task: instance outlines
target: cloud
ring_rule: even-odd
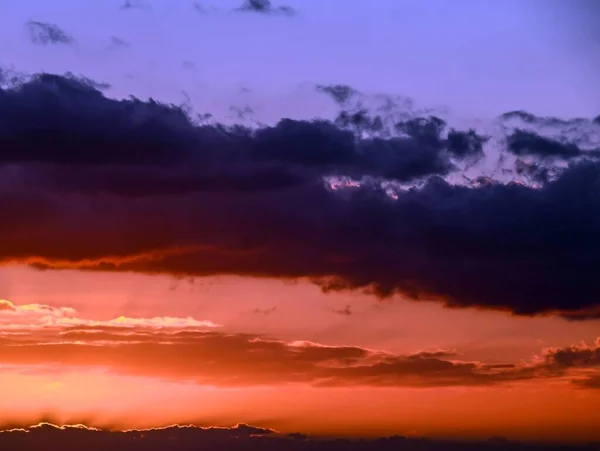
[[[330,96],[334,101],[340,105],[343,105],[354,96],[355,96],[359,93],[355,89],[348,85],[336,84],[338,85],[317,85],[316,87],[317,91],[322,92]]]
[[[0,299],[0,312],[14,312],[17,310],[16,306],[9,301]]]
[[[543,160],[520,160],[524,166],[538,169],[517,171],[517,179],[503,179],[479,174],[469,183],[459,183],[463,174],[478,161],[489,162],[508,149],[490,149],[487,137],[472,130],[456,130],[434,116],[375,121],[369,111],[354,119],[352,108],[344,121],[283,119],[275,125],[258,127],[202,125],[176,106],[135,99],[111,100],[82,77],[44,74],[26,78],[0,91],[0,206],[3,232],[0,238],[0,261],[5,264],[24,263],[39,268],[127,271],[192,276],[223,274],[311,280],[326,290],[364,290],[381,297],[399,294],[418,300],[435,300],[448,306],[499,309],[523,315],[557,313],[573,319],[598,318],[600,283],[595,275],[600,269],[600,199],[596,189],[600,179],[600,163],[592,157],[571,158],[563,166],[550,166]],[[572,125],[557,124],[575,142]],[[540,127],[553,123],[549,118],[534,121]],[[591,122],[575,121],[583,127],[599,127]],[[534,120],[519,119],[524,130]]]
[[[596,375],[587,376],[580,378],[576,378],[571,381],[577,387],[585,389],[600,389],[600,374],[594,374]]]
[[[544,353],[545,360],[548,365],[555,366],[559,368],[570,368],[575,367],[579,368],[594,367],[600,367],[600,336],[593,346],[589,346],[584,343],[564,348],[547,348]]]
[[[115,36],[111,36],[109,40],[109,43],[108,48],[112,49],[116,49],[130,46],[129,42],[121,38]]]
[[[333,312],[337,314],[346,316],[350,316],[354,313],[349,305],[346,305],[344,308],[340,309],[332,309]]]
[[[128,10],[137,9],[146,10],[150,10],[152,9],[151,5],[141,0],[125,0],[119,9],[122,10]]]
[[[296,15],[296,11],[292,8],[288,6],[273,6],[270,0],[244,0],[244,3],[235,11],[256,13],[265,14],[279,14],[288,16],[292,16]]]
[[[277,308],[277,306],[272,306],[274,307],[262,309],[260,308],[254,308],[252,311],[252,313],[267,316],[275,312]]]
[[[215,329],[215,324],[188,319],[165,318],[143,319],[122,317],[111,321],[80,320],[74,316],[55,313],[53,318],[26,328],[28,334],[15,334],[13,324],[0,323],[0,361],[8,365],[28,367],[32,365],[101,368],[127,375],[161,378],[224,387],[300,384],[318,387],[350,387],[355,386],[420,388],[458,386],[483,386],[555,379],[569,381],[582,387],[581,378],[586,377],[591,380],[600,374],[600,340],[593,347],[583,344],[571,347],[547,349],[527,362],[495,364],[461,360],[459,353],[453,350],[437,350],[408,353],[393,353],[353,346],[332,346],[306,341],[287,342],[258,334],[229,333]],[[17,311],[34,311],[45,318],[46,307],[14,306]],[[13,313],[13,309],[0,311],[0,315]],[[62,312],[58,307],[51,312]]]
[[[534,155],[543,158],[557,158],[568,159],[581,156],[582,152],[577,146],[571,143],[562,143],[555,140],[549,139],[532,132],[517,130],[508,138],[508,147],[511,152],[519,156]]]
[[[19,449],[23,446],[33,451],[47,448],[49,442],[57,449],[78,449],[82,447],[89,449],[108,449],[117,448],[159,450],[171,447],[175,441],[178,449],[197,449],[198,444],[213,449],[216,445],[220,449],[224,447],[228,449],[240,442],[251,443],[255,438],[268,436],[274,434],[274,430],[243,424],[239,424],[232,427],[201,427],[189,425],[175,425],[164,427],[118,431],[100,429],[81,424],[60,426],[49,423],[44,422],[31,426],[0,430],[0,446],[7,451],[15,449]]]
[[[25,24],[31,40],[35,45],[69,45],[74,42],[74,38],[68,34],[66,32],[56,25],[48,23],[36,21],[30,21]]]
[[[240,424],[233,427],[203,427],[174,425],[166,427],[118,431],[79,425],[58,426],[48,423],[41,423],[34,426],[14,428],[0,431],[0,447],[7,451],[26,449],[33,451],[47,449],[49,442],[57,449],[100,449],[159,450],[175,448],[184,451],[205,448],[217,451],[224,450],[237,450],[260,449],[275,451],[292,449],[297,450],[328,450],[351,449],[359,451],[382,450],[448,451],[457,449],[474,450],[498,450],[533,451],[558,450],[581,451],[591,449],[588,445],[582,444],[569,446],[548,444],[519,443],[497,438],[483,442],[468,442],[432,440],[420,437],[414,438],[399,436],[363,439],[323,438],[313,437],[298,433],[284,435],[273,430],[244,424]]]
[[[18,330],[38,329],[46,327],[69,327],[84,326],[92,328],[139,328],[164,329],[175,328],[184,330],[200,328],[202,329],[218,327],[220,326],[210,321],[201,321],[190,317],[182,318],[174,317],[134,318],[122,316],[108,320],[96,320],[79,318],[75,309],[67,307],[57,307],[41,304],[16,305],[6,300],[0,300],[0,333],[3,329]]]

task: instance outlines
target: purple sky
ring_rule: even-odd
[[[285,3],[274,2],[274,6],[289,5],[299,12],[295,17],[231,12],[242,0],[224,0],[202,3],[211,12],[202,14],[195,9],[192,0],[144,0],[149,8],[122,10],[123,0],[88,2],[72,0],[2,0],[0,7],[0,40],[2,63],[23,71],[75,72],[114,85],[107,95],[121,96],[136,95],[181,103],[184,90],[198,109],[210,109],[214,100],[224,101],[241,87],[248,87],[281,116],[299,108],[318,115],[324,106],[314,99],[309,108],[305,93],[297,93],[301,83],[346,83],[365,91],[406,95],[422,105],[451,107],[471,116],[491,115],[522,108],[541,115],[596,116],[600,111],[599,73],[600,45],[593,1],[580,0],[426,1],[400,0],[289,0]],[[29,39],[24,23],[33,20],[55,24],[74,38],[74,45],[35,46]],[[124,48],[109,48],[113,35],[130,44]]]

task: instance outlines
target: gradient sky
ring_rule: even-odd
[[[123,271],[38,270],[25,264],[43,255],[34,250],[23,259],[2,255],[0,271],[0,343],[0,423],[33,423],[50,415],[55,421],[138,427],[191,422],[204,425],[230,425],[240,422],[281,430],[334,435],[413,435],[480,438],[495,436],[550,440],[600,440],[600,419],[595,413],[600,402],[600,319],[572,321],[551,309],[520,316],[481,304],[467,308],[448,308],[437,302],[411,300],[399,293],[383,300],[356,290],[325,292],[305,279],[296,281],[228,275],[187,278]],[[313,84],[347,84],[367,94],[400,95],[408,111],[430,108],[456,123],[490,123],[507,111],[524,110],[542,117],[596,117],[600,112],[600,36],[594,1],[522,0],[487,1],[291,0],[286,3],[298,12],[294,17],[233,12],[239,1],[203,2],[206,12],[199,12],[189,0],[147,0],[147,8],[121,10],[122,1],[95,2],[3,0],[0,4],[0,65],[25,74],[70,72],[112,85],[103,94],[120,99],[132,95],[180,104],[188,101],[195,110],[214,113],[217,120],[236,122],[232,106],[253,108],[251,119],[271,123],[281,118],[333,117],[338,107]],[[75,39],[70,45],[34,45],[24,25],[31,20],[55,24]],[[68,225],[74,244],[80,238],[78,225]],[[393,361],[394,369],[382,371],[381,366]],[[128,44],[115,47],[113,36]],[[50,258],[42,265],[61,266]]]

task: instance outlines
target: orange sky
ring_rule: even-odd
[[[83,422],[116,427],[144,427],[188,421],[205,425],[227,425],[244,422],[286,431],[347,435],[383,435],[394,434],[483,438],[496,435],[533,439],[600,439],[600,419],[594,414],[600,402],[600,390],[589,388],[597,381],[599,321],[571,322],[554,317],[516,317],[497,312],[445,309],[436,304],[411,302],[398,299],[380,302],[361,294],[323,294],[313,285],[228,277],[175,282],[171,277],[121,274],[39,271],[21,267],[5,267],[0,270],[0,315],[0,393],[3,403],[0,420],[6,423],[26,423],[49,417],[59,422]]]

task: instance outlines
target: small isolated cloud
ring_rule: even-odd
[[[258,308],[254,308],[252,311],[254,314],[267,316],[275,312],[277,308],[277,306],[274,306],[270,308],[262,308],[264,309]]]
[[[235,10],[241,12],[246,12],[264,14],[276,14],[288,16],[293,16],[297,14],[295,10],[288,6],[273,6],[270,0],[245,0],[243,4]]]
[[[124,0],[123,4],[120,7],[121,10],[133,10],[137,9],[144,10],[150,10],[152,9],[151,4],[150,4],[145,0]]]
[[[340,315],[346,316],[350,316],[354,313],[353,312],[351,308],[350,305],[346,305],[344,308],[340,309],[332,309],[333,312]]]
[[[115,36],[111,36],[109,40],[108,48],[112,49],[116,49],[120,48],[127,47],[130,45],[127,41],[121,38]]]
[[[74,42],[74,38],[68,34],[66,32],[56,25],[48,23],[36,21],[29,21],[25,25],[29,33],[30,38],[33,43],[37,45],[69,45]]]
[[[199,1],[195,1],[192,5],[195,11],[201,14],[213,13],[216,12],[216,8],[213,6],[208,6],[203,3]]]

